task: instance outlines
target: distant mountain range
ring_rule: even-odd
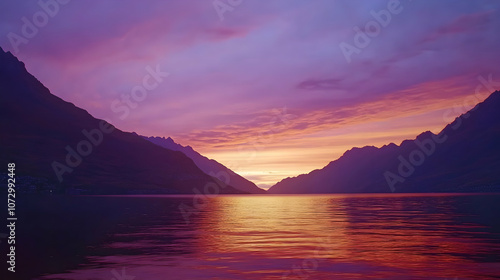
[[[5,171],[0,171],[0,178],[7,176],[7,163],[16,163],[16,183],[28,191],[45,191],[82,194],[184,194],[213,192],[215,185],[219,193],[266,193],[254,184],[215,161],[202,156],[191,148],[177,144],[171,138],[145,137],[121,131],[105,121],[94,118],[86,111],[51,94],[49,90],[26,70],[24,64],[9,52],[5,52],[0,48],[0,166],[5,166]],[[321,169],[292,178],[286,178],[269,189],[268,193],[278,194],[295,193],[370,193],[393,192],[487,192],[500,191],[500,95],[498,91],[493,93],[483,102],[445,127],[438,135],[428,132],[423,133],[413,140],[405,140],[399,146],[393,143],[379,148],[371,146],[351,149],[338,159]]]
[[[207,174],[214,176],[218,174],[229,177],[228,183],[238,189],[245,192],[256,194],[266,193],[266,191],[258,187],[252,182],[244,178],[218,162],[208,158],[198,153],[191,146],[183,146],[174,142],[173,138],[157,137],[151,137],[141,136],[145,139],[159,146],[175,151],[180,151],[193,160],[198,167]]]
[[[457,118],[454,122],[448,125],[437,135],[430,132],[424,132],[414,140],[403,141],[401,145],[391,144],[378,148],[371,146],[351,149],[338,159],[331,162],[323,168],[292,178],[286,178],[269,189],[269,193],[279,194],[292,193],[369,193],[392,192],[483,192],[500,191],[500,92],[496,91],[470,111]]]
[[[31,185],[34,191],[42,185],[55,192],[83,193],[88,194],[129,194],[170,193],[175,194],[204,193],[206,188],[213,192],[216,183],[220,193],[245,193],[230,186],[224,185],[221,181],[206,174],[185,154],[160,147],[135,134],[124,132],[101,120],[94,118],[86,111],[51,94],[49,90],[26,70],[24,64],[9,52],[4,52],[0,47],[0,130],[2,135],[0,141],[1,166],[5,168],[3,173],[7,173],[7,163],[12,162],[16,165],[15,171],[18,185]]]

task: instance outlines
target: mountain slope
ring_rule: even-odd
[[[34,77],[26,71],[24,64],[11,54],[0,49],[0,130],[2,134],[0,142],[1,166],[6,167],[8,162],[14,162],[16,166],[16,175],[45,180],[56,187],[57,191],[81,190],[85,193],[99,194],[122,193],[193,193],[193,187],[203,191],[205,184],[221,182],[205,174],[183,153],[162,148],[155,145],[134,134],[121,131],[101,120],[95,119],[87,112],[55,96]],[[227,193],[242,193],[227,185],[220,191]]]
[[[229,177],[229,184],[238,189],[242,191],[250,193],[259,194],[265,193],[265,190],[259,188],[255,184],[239,175],[218,162],[210,159],[200,154],[194,150],[189,146],[185,147],[179,144],[175,143],[173,139],[169,137],[168,138],[160,137],[151,137],[141,136],[145,139],[161,147],[176,151],[180,151],[193,160],[198,167],[207,174],[218,174],[216,173],[227,174]]]
[[[445,127],[438,136],[426,131],[413,140],[404,140],[400,146],[392,144],[378,148],[374,147],[354,148],[348,151],[337,160],[331,162],[322,169],[293,178],[287,178],[278,183],[268,190],[269,193],[344,193],[397,192],[467,192],[498,191],[500,184],[500,119],[500,92],[496,91],[483,102]]]

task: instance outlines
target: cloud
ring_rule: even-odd
[[[219,27],[217,28],[211,28],[206,30],[206,33],[210,36],[208,37],[214,39],[219,40],[225,40],[237,37],[244,36],[247,34],[248,30],[232,28],[223,27]]]
[[[414,87],[390,93],[382,97],[368,101],[357,100],[353,105],[334,108],[322,108],[311,111],[304,107],[296,108],[289,108],[281,113],[277,110],[263,112],[255,118],[249,121],[228,125],[220,125],[207,130],[194,131],[189,133],[176,136],[176,138],[188,143],[196,143],[195,146],[209,146],[221,148],[257,145],[266,145],[272,142],[278,142],[289,137],[301,137],[322,131],[339,129],[345,127],[366,123],[397,119],[451,107],[462,102],[465,96],[473,93],[473,88],[463,81],[470,80],[466,76],[442,81],[424,83]],[[442,119],[437,121],[442,123]]]
[[[463,34],[481,32],[488,28],[492,21],[492,17],[495,16],[494,12],[490,10],[491,11],[483,11],[471,14],[460,15],[451,22],[447,23],[436,30],[421,41],[421,43],[429,42],[441,39],[446,36],[456,35]]]
[[[310,79],[302,82],[297,85],[297,88],[307,90],[325,90],[336,89],[340,88],[340,84],[341,80],[339,79],[326,79],[320,80]]]

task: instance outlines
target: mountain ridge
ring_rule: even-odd
[[[157,145],[171,150],[183,152],[187,156],[192,159],[199,168],[208,175],[215,174],[220,174],[229,177],[228,180],[231,185],[239,190],[255,194],[262,194],[267,192],[265,190],[261,189],[252,182],[233,171],[215,160],[202,155],[196,151],[190,146],[183,146],[177,143],[170,137],[154,137],[140,136]]]
[[[448,125],[438,134],[427,131],[420,134],[412,140],[403,140],[399,146],[392,142],[379,148],[371,146],[350,149],[336,160],[332,161],[322,168],[295,177],[283,179],[268,190],[269,193],[326,193],[401,192],[432,192],[483,191],[478,187],[490,185],[500,185],[500,164],[500,150],[494,142],[500,140],[500,114],[497,108],[500,107],[500,91],[495,91],[485,100],[479,103],[469,111],[461,115]],[[409,154],[414,156],[424,152],[420,147],[422,142],[429,143],[431,138],[437,149],[428,155],[424,155],[424,161],[422,165],[412,167],[407,164],[412,171],[408,176],[401,176],[399,169],[403,161],[408,161]],[[439,137],[446,138],[439,144]]]
[[[197,188],[203,190],[205,185],[214,183],[218,185],[221,193],[243,193],[202,172],[191,159],[180,152],[161,148],[132,133],[122,131],[107,122],[95,118],[85,110],[52,94],[40,81],[26,70],[25,64],[9,52],[5,52],[0,47],[0,130],[2,134],[0,147],[1,161],[5,166],[10,162],[15,162],[19,185],[24,182],[20,178],[33,178],[47,180],[50,191],[92,194],[177,193],[193,194]]]

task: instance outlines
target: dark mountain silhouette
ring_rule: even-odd
[[[217,174],[223,174],[223,176],[229,176],[229,184],[238,189],[245,192],[257,194],[265,193],[266,191],[258,187],[250,181],[239,175],[217,161],[210,159],[198,153],[192,147],[179,145],[172,138],[158,137],[149,137],[141,136],[145,139],[161,147],[176,151],[180,151],[193,160],[198,167],[207,174],[214,176]]]
[[[53,191],[99,194],[132,193],[192,193],[195,188],[203,193],[206,185],[210,183],[212,192],[214,183],[219,184],[220,193],[243,193],[229,186],[222,185],[220,181],[206,174],[198,168],[192,160],[182,153],[159,147],[135,134],[121,131],[101,120],[96,119],[84,110],[51,94],[49,90],[26,70],[24,64],[11,54],[0,49],[0,130],[2,134],[0,146],[1,164],[6,170],[1,173],[7,173],[7,162],[14,162],[16,166],[15,172],[19,184],[23,179],[31,182],[24,182],[36,189],[42,183],[53,187]]]
[[[399,147],[393,143],[379,148],[371,146],[351,149],[338,159],[331,162],[322,169],[296,177],[284,179],[268,190],[269,193],[364,193],[395,192],[487,192],[500,191],[500,92],[496,91],[466,114],[461,115],[452,123],[448,125],[437,135],[430,132],[424,132],[414,140],[404,140]]]

